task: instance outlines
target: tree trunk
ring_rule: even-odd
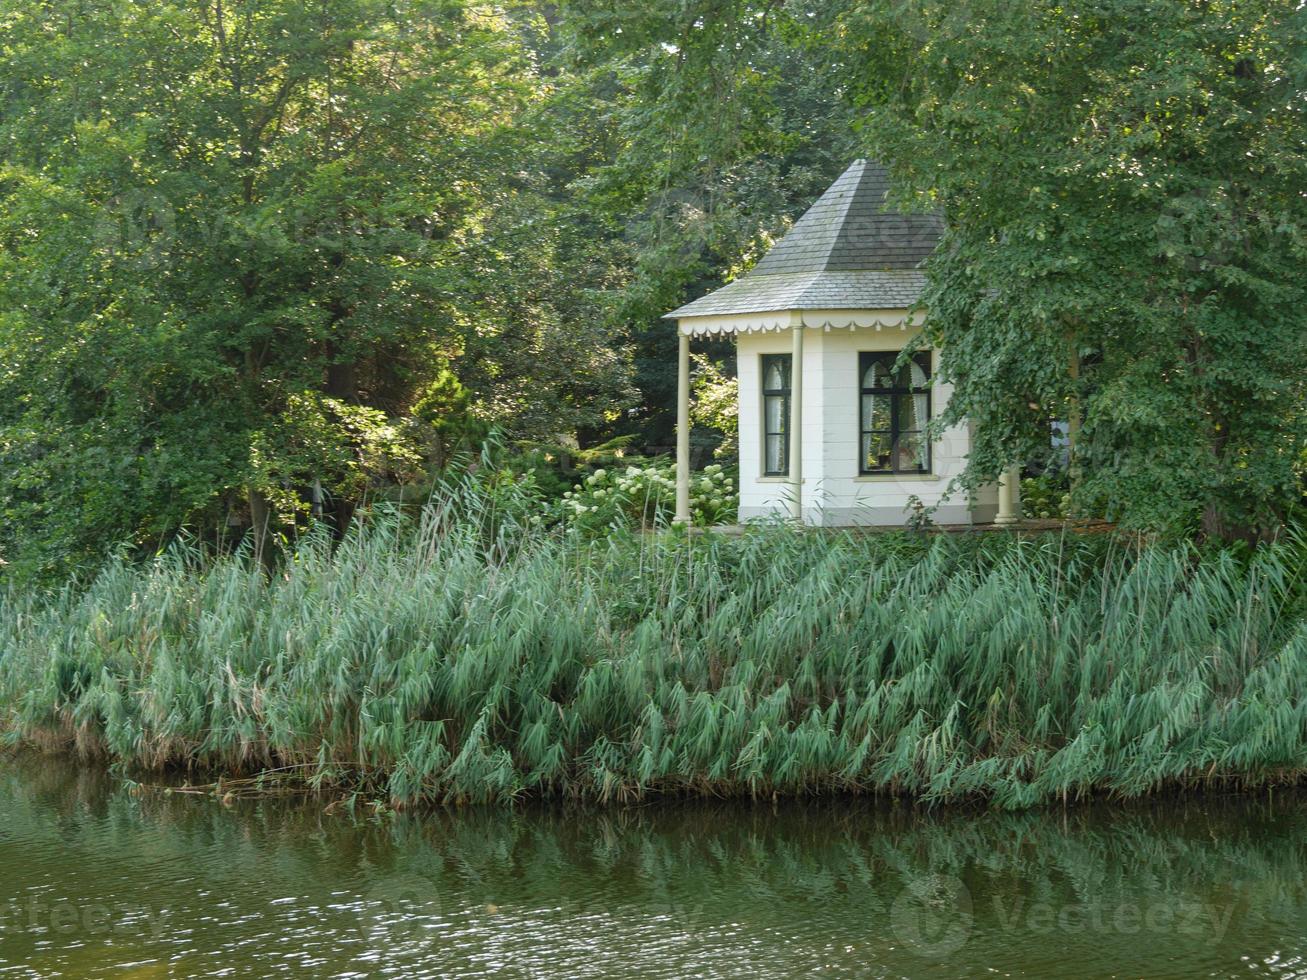
[[[327,368],[325,390],[329,396],[351,404],[357,402],[357,366],[354,361],[336,363],[329,363]]]
[[[1083,416],[1079,390],[1080,365],[1078,352],[1073,345],[1070,355],[1068,369],[1073,388],[1075,392],[1071,400],[1068,422],[1068,475],[1073,501],[1082,479],[1082,469],[1079,458],[1080,438]]]
[[[251,517],[251,529],[255,558],[266,569],[271,569],[275,557],[269,532],[272,518],[272,509],[263,494],[253,487],[247,489],[248,500]]]
[[[325,394],[348,404],[356,404],[358,400],[357,382],[358,362],[354,360],[338,360],[339,354],[335,345],[329,341],[326,347],[327,365],[324,382]],[[340,494],[331,494],[324,510],[332,522],[334,535],[339,539],[346,533],[355,511],[355,502],[343,499]],[[332,313],[333,325],[345,317],[346,311],[333,304]]]

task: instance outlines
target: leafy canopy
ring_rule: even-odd
[[[566,332],[540,281],[558,237],[522,234],[523,212],[537,206],[536,190],[514,179],[523,141],[513,125],[543,94],[534,59],[512,19],[456,0],[332,0],[167,0],[146,4],[38,5],[2,0],[0,32],[7,67],[0,90],[0,495],[0,557],[35,570],[95,557],[121,540],[156,541],[188,523],[212,530],[294,519],[316,487],[345,517],[368,485],[405,479],[425,449],[406,438],[431,428],[404,422],[452,362],[494,420],[537,430],[592,421],[623,394],[623,368],[596,329]],[[529,360],[538,382],[521,384]],[[564,366],[589,367],[579,379]]]
[[[930,340],[943,349],[943,369],[957,387],[944,422],[974,421],[976,440],[965,484],[974,486],[1012,459],[1049,459],[1048,420],[1079,419],[1074,503],[1137,526],[1178,528],[1223,536],[1269,533],[1301,494],[1297,472],[1307,440],[1307,302],[1302,271],[1307,254],[1307,135],[1302,8],[1275,0],[1157,3],[1137,0],[1012,3],[972,0],[960,5],[897,0],[848,5],[829,18],[819,34],[851,67],[868,152],[891,161],[908,197],[944,209],[949,230],[929,269]]]

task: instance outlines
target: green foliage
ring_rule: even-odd
[[[126,544],[148,554],[182,532],[213,542],[262,522],[300,530],[316,510],[340,533],[362,501],[419,497],[494,432],[524,455],[519,473],[547,498],[616,437],[648,453],[672,448],[676,340],[662,314],[745,270],[856,155],[891,162],[907,204],[944,210],[949,236],[929,269],[930,334],[956,392],[940,425],[968,417],[977,439],[959,494],[989,480],[1010,460],[1049,461],[1049,420],[1081,418],[1073,469],[1075,509],[1143,528],[1251,539],[1269,538],[1301,498],[1307,446],[1307,297],[1304,293],[1303,10],[1275,2],[964,3],[660,0],[637,7],[585,0],[488,8],[459,0],[251,0],[59,5],[0,0],[0,449],[0,560],[9,578],[52,580]],[[704,343],[696,381],[701,444],[730,464],[735,428],[729,344]]]
[[[475,451],[491,437],[491,429],[484,421],[476,417],[472,393],[449,368],[445,367],[439,370],[429,383],[419,390],[411,412],[411,424],[418,430],[417,442],[428,447],[428,462],[438,468],[442,467],[457,453]]]
[[[635,7],[588,0],[566,0],[556,32],[564,53],[558,64],[564,75],[556,112],[590,113],[583,137],[602,144],[575,181],[568,211],[600,235],[599,252],[618,267],[607,287],[604,310],[628,338],[643,411],[616,430],[637,433],[641,447],[667,452],[674,443],[676,339],[662,315],[747,269],[858,154],[853,110],[840,99],[846,81],[823,53],[800,44],[808,12],[788,4],[663,0]],[[730,344],[717,344],[706,351],[716,363],[730,360]],[[609,123],[600,138],[594,131],[596,118]]]
[[[459,2],[243,0],[213,5],[166,0],[148,4],[35,5],[0,1],[0,45],[7,52],[0,148],[0,553],[22,574],[54,573],[97,558],[123,541],[152,544],[189,525],[211,536],[253,518],[245,508],[269,501],[286,521],[304,512],[312,485],[339,505],[338,526],[366,492],[412,474],[415,455],[437,463],[489,423],[513,434],[556,435],[602,421],[624,394],[624,365],[600,320],[571,301],[578,326],[564,329],[556,257],[568,243],[536,233],[540,190],[517,182],[524,138],[513,127],[546,91],[518,25],[506,15]]]
[[[309,511],[310,504],[297,489],[317,481],[335,493],[357,500],[370,487],[385,483],[411,483],[422,459],[415,444],[381,411],[308,392],[287,397],[285,408],[269,430],[252,432],[250,436],[251,485],[258,489],[288,524]]]
[[[1071,515],[1071,495],[1064,479],[1047,474],[1022,480],[1020,486],[1020,500],[1023,513],[1026,518],[1037,519],[1068,519]]]
[[[1022,4],[977,0],[958,5],[880,0],[828,7],[831,57],[846,64],[864,109],[867,148],[891,164],[911,203],[944,210],[948,234],[929,267],[929,339],[943,349],[943,373],[956,387],[942,426],[969,418],[977,435],[965,483],[974,488],[1012,459],[1049,460],[1049,419],[1084,417],[1077,448],[1076,507],[1134,526],[1253,538],[1273,533],[1299,494],[1294,465],[1307,439],[1307,299],[1301,270],[1307,257],[1307,172],[1302,7],[1280,2],[1068,2]]]
[[[572,526],[591,531],[633,526],[647,528],[667,525],[675,515],[675,464],[665,459],[637,465],[597,469],[564,495],[563,516]],[[691,475],[690,502],[692,521],[700,527],[732,523],[737,519],[738,501],[735,477],[719,464],[709,464],[702,472]]]
[[[137,766],[183,765],[233,774],[290,765],[312,780],[384,792],[396,803],[505,801],[527,794],[613,802],[669,793],[756,795],[877,791],[942,801],[981,797],[1010,809],[1102,791],[1129,797],[1163,787],[1301,779],[1307,757],[1307,548],[1299,536],[1244,552],[1135,544],[1116,538],[801,533],[775,526],[738,536],[628,535],[598,540],[535,526],[533,496],[498,477],[449,487],[416,528],[398,520],[376,523],[334,546],[322,536],[305,539],[283,572],[271,577],[240,556],[210,561],[179,547],[144,565],[113,562],[87,588],[0,595],[0,726],[14,739],[75,746]]]
[[[711,359],[701,354],[694,354],[695,370],[693,381],[693,400],[691,406],[691,420],[693,425],[709,429],[719,434],[721,441],[714,451],[714,456],[731,461],[737,460],[739,449],[739,390],[738,379],[725,371]]]

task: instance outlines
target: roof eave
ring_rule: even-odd
[[[726,335],[783,331],[797,328],[830,330],[849,329],[902,330],[919,328],[925,322],[925,310],[919,307],[885,307],[887,308],[783,310],[738,314],[708,314],[678,318],[678,333],[689,336]]]

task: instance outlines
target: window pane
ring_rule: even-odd
[[[773,434],[787,432],[787,423],[785,407],[787,399],[783,396],[766,396],[764,400],[765,406],[765,432]]]
[[[890,396],[863,394],[862,399],[861,429],[866,430],[889,430],[891,426],[891,417]]]
[[[862,471],[891,470],[891,438],[889,433],[879,432],[872,433],[864,432],[862,436]]]
[[[915,388],[925,387],[928,383],[928,374],[915,357],[910,364],[909,369],[911,380],[911,386]]]
[[[895,468],[899,470],[915,470],[924,469],[926,465],[926,444],[922,432],[902,432],[896,442]]]
[[[877,388],[892,387],[892,379],[889,372],[889,368],[893,360],[882,357],[872,357],[864,372],[862,382],[862,388]]]
[[[788,392],[790,384],[790,355],[780,354],[763,355],[762,361],[763,383],[763,390],[773,392]]]
[[[905,365],[900,366],[895,375],[894,387],[903,388],[918,388],[925,387],[929,380],[927,371],[922,366],[915,357]]]
[[[780,474],[786,472],[784,447],[786,438],[782,435],[766,435],[765,440],[765,471],[770,474]]]
[[[898,425],[900,430],[915,430],[924,428],[928,422],[927,397],[924,393],[914,395],[900,395],[896,396],[898,403]]]

